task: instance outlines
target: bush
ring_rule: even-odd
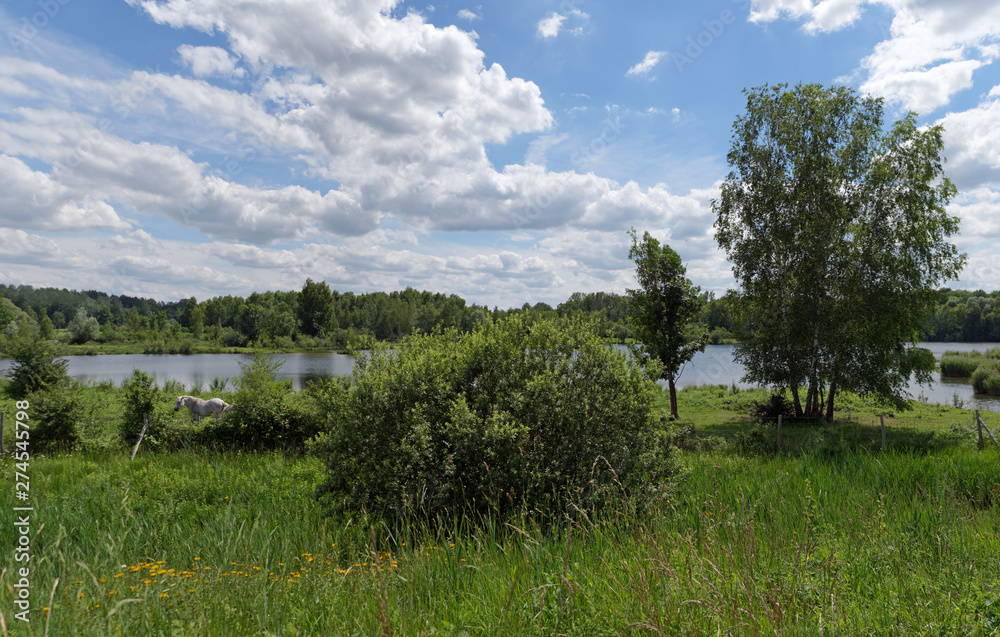
[[[81,307],[67,327],[67,333],[70,343],[76,344],[80,344],[96,340],[100,333],[101,328],[96,318],[92,317],[88,317],[86,311]]]
[[[307,393],[294,394],[289,382],[278,379],[277,375],[282,363],[272,355],[258,352],[252,355],[247,363],[240,362],[241,374],[235,381],[236,390],[232,405],[220,419],[206,426],[199,435],[198,442],[225,449],[260,450],[277,449],[302,450],[307,440],[319,432],[320,415],[310,412]]]
[[[783,391],[770,394],[766,400],[758,400],[753,402],[752,415],[758,418],[777,418],[778,415],[789,417],[795,415],[794,404],[786,398],[785,393]]]
[[[155,409],[160,396],[160,392],[154,379],[138,369],[134,369],[131,377],[122,382],[122,387],[124,403],[122,418],[119,425],[119,437],[124,444],[131,446],[135,444],[143,428],[143,415],[146,415],[148,424],[146,436],[143,441],[148,440],[150,448],[156,448],[166,425],[162,414],[157,414]]]
[[[18,337],[9,348],[8,352],[15,361],[7,373],[10,379],[7,389],[9,395],[15,399],[22,398],[32,393],[54,388],[64,383],[67,378],[68,360],[56,358],[53,345],[35,336]]]
[[[324,410],[331,414],[326,445],[317,444],[313,450],[325,456],[329,473],[319,492],[336,513],[363,511],[385,519],[401,519],[415,514],[424,518],[459,513],[506,516],[518,512],[550,521],[619,503],[639,507],[670,492],[678,471],[666,423],[652,421],[652,401],[658,388],[631,357],[604,344],[593,324],[564,321],[536,321],[517,315],[479,326],[472,334],[411,335],[389,347],[382,344],[357,361],[352,376],[330,381],[341,386],[323,395]]]
[[[64,386],[56,386],[46,390],[33,393],[28,397],[31,407],[32,418],[30,438],[33,451],[53,451],[57,450],[68,451],[73,449],[79,440],[79,429],[81,409],[80,401]]]
[[[1000,361],[996,360],[989,360],[980,365],[978,369],[972,374],[971,381],[976,394],[984,394],[1000,396]]]
[[[228,326],[220,329],[218,336],[218,342],[225,347],[244,347],[247,343],[247,338],[233,328]]]
[[[974,357],[968,356],[953,355],[943,357],[940,364],[941,373],[942,377],[957,378],[970,378],[982,362],[982,358],[978,356]]]

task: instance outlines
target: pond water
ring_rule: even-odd
[[[233,354],[151,355],[129,355],[68,356],[70,377],[87,382],[110,380],[117,384],[131,375],[133,368],[141,369],[161,383],[168,379],[176,380],[187,387],[200,386],[206,390],[214,378],[233,379],[241,373],[239,363],[248,360],[245,356]],[[679,387],[708,384],[737,385],[745,388],[751,385],[739,381],[744,372],[742,366],[733,361],[733,345],[709,345],[704,352],[698,353],[685,368],[678,382]],[[283,363],[278,377],[290,379],[295,389],[301,389],[308,381],[328,376],[338,376],[351,373],[355,357],[334,353],[293,353],[275,355]],[[929,387],[911,383],[909,390],[914,398],[940,404],[953,404],[956,399],[969,408],[1000,412],[1000,397],[974,396],[971,384],[942,378],[936,377]],[[932,351],[938,359],[947,351],[984,351],[998,345],[994,343],[925,343],[921,345]],[[10,367],[11,360],[0,360],[0,374]]]
[[[68,356],[68,373],[72,378],[86,382],[113,381],[116,385],[132,375],[132,369],[140,369],[156,379],[161,384],[168,379],[183,383],[187,389],[199,385],[206,390],[214,379],[234,379],[241,374],[240,364],[250,361],[247,356],[234,354],[151,355],[138,354],[122,355]],[[275,359],[283,363],[277,376],[284,379],[290,379],[296,389],[301,389],[308,381],[324,377],[350,374],[354,364],[354,357],[342,354],[321,352],[311,353],[276,354]],[[12,360],[0,360],[0,374],[10,367]]]
[[[697,354],[683,371],[678,387],[691,385],[720,384],[730,385],[734,382],[740,387],[746,388],[753,385],[740,382],[744,372],[743,367],[733,360],[733,345],[709,345],[704,352]],[[960,380],[941,378],[939,373],[934,373],[930,386],[911,382],[908,390],[914,399],[932,403],[953,405],[957,400],[966,408],[996,412],[1000,412],[1000,397],[975,395],[971,384]],[[939,361],[946,351],[959,351],[966,352],[976,350],[982,352],[998,346],[997,343],[933,343],[920,343],[920,346],[930,350]]]

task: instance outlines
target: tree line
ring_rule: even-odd
[[[632,312],[629,296],[610,292],[576,292],[554,307],[543,302],[505,309],[469,304],[461,296],[412,290],[358,294],[332,290],[325,284],[308,280],[300,291],[269,291],[244,297],[228,295],[200,301],[193,297],[171,302],[102,292],[0,284],[0,326],[8,337],[16,334],[18,319],[29,322],[47,338],[54,338],[57,330],[71,343],[142,343],[184,338],[215,343],[223,347],[261,346],[282,347],[356,347],[369,340],[396,340],[414,330],[423,333],[451,327],[465,333],[483,321],[526,312],[546,317],[589,318],[598,322],[601,336],[610,342],[627,343],[637,338],[629,317]],[[1000,292],[939,289],[937,306],[925,325],[923,341],[1000,342]],[[692,332],[704,330],[711,344],[735,342],[737,329],[732,309],[738,295],[732,291],[722,297],[706,291],[698,296],[700,308],[688,326]]]

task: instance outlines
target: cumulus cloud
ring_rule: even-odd
[[[1000,185],[1000,92],[996,88],[976,107],[965,111],[949,113],[935,122],[943,126],[945,145],[948,161],[945,171],[961,190],[980,187],[987,184]]]
[[[660,51],[648,51],[642,61],[629,68],[626,73],[627,76],[647,76],[658,64],[666,52]]]
[[[184,44],[177,48],[178,52],[182,60],[191,70],[196,77],[204,77],[214,75],[241,77],[246,73],[243,68],[237,68],[235,59],[223,48],[211,46],[193,46]]]
[[[482,7],[478,6],[475,11],[468,9],[462,9],[458,11],[457,15],[460,19],[468,21],[476,21],[482,19]]]
[[[891,22],[883,25],[887,38],[876,45],[872,53],[861,61],[858,71],[863,74],[862,91],[884,96],[906,108],[926,113],[947,105],[956,94],[973,86],[973,73],[998,59],[1000,48],[996,43],[1000,36],[1000,3],[995,0],[924,0],[917,2],[901,0],[753,0],[749,20],[762,23],[780,19],[805,20],[803,28],[810,32],[832,31],[854,24],[861,15],[865,4],[880,4],[894,13]]]
[[[862,6],[869,0],[822,0],[818,2],[811,0],[753,0],[748,19],[752,22],[770,22],[782,18],[796,20],[808,18],[803,27],[810,32],[824,32],[833,31],[853,24],[861,15]]]

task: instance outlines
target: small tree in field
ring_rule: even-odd
[[[632,245],[629,256],[636,264],[636,275],[640,288],[627,290],[632,305],[630,319],[636,337],[641,343],[645,355],[658,361],[662,365],[661,377],[667,380],[672,418],[678,418],[678,411],[675,384],[684,366],[697,352],[704,351],[708,335],[703,333],[693,336],[686,330],[701,308],[700,290],[685,277],[686,270],[678,254],[667,245],[662,245],[646,231],[640,243],[633,227],[629,233],[632,238]]]
[[[927,380],[935,362],[929,351],[914,347],[937,300],[936,287],[959,274],[965,259],[947,239],[958,231],[958,219],[948,214],[945,208],[957,190],[943,174],[942,127],[918,128],[914,112],[884,130],[882,99],[858,96],[851,88],[800,84],[791,90],[781,85],[747,90],[746,115],[736,118],[728,160],[732,169],[713,204],[717,241],[727,254],[742,290],[733,307],[742,333],[735,357],[747,368],[744,380],[790,389],[797,414],[833,417],[835,393],[844,388],[905,407],[905,388],[912,374]],[[808,388],[804,408],[799,395],[800,387]]]
[[[7,351],[15,361],[7,373],[10,379],[7,391],[13,398],[22,398],[33,392],[48,390],[64,383],[67,378],[68,360],[57,358],[52,344],[41,339],[40,335],[26,326]]]

